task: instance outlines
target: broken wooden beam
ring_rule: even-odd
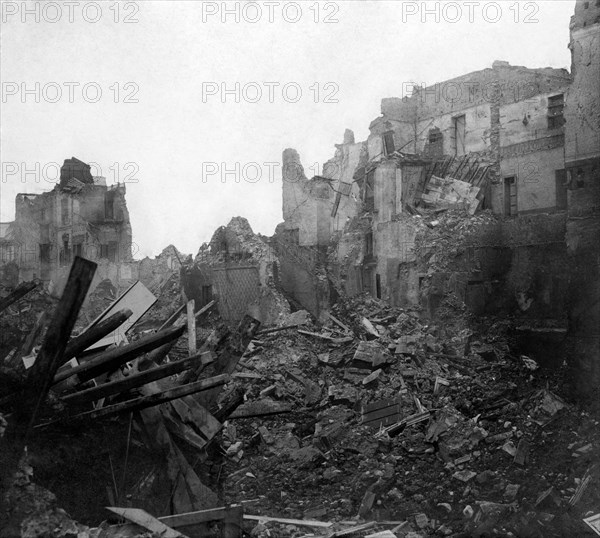
[[[131,309],[124,309],[117,312],[106,319],[93,326],[78,336],[73,338],[69,341],[64,354],[62,358],[60,366],[69,360],[77,356],[87,349],[87,348],[115,330],[132,315]]]
[[[367,523],[351,527],[352,528],[337,531],[327,536],[327,538],[340,538],[344,537],[351,536],[360,532],[371,529],[377,525],[377,522],[372,521]]]
[[[244,519],[248,519],[243,512],[243,507],[240,503],[226,507],[222,507],[161,517],[157,519],[162,523],[173,529],[196,526],[218,521],[223,521],[224,527],[221,536],[224,538],[237,538],[242,536],[242,525]]]
[[[241,387],[237,387],[226,396],[220,408],[213,412],[214,417],[220,422],[227,420],[230,416],[244,401],[245,390]]]
[[[329,313],[326,313],[327,317],[346,332],[351,333],[353,332],[348,326],[343,323],[338,319]]]
[[[229,420],[262,416],[267,416],[292,412],[292,406],[272,401],[273,400],[259,400],[254,402],[249,402],[242,405],[228,416]]]
[[[222,374],[217,376],[167,390],[115,404],[96,410],[85,412],[66,419],[69,420],[77,421],[82,420],[91,420],[114,415],[120,413],[137,411],[158,405],[192,394],[207,390],[224,385],[230,381],[230,376],[226,374]]]
[[[400,434],[407,426],[411,426],[423,421],[430,419],[430,411],[423,411],[425,412],[420,412],[405,418],[396,424],[390,426],[385,428],[380,432],[378,432],[378,436],[380,434],[387,433],[390,437],[394,437]]]
[[[334,344],[341,344],[348,343],[354,341],[354,337],[352,336],[337,338],[322,334],[298,329],[297,333],[318,338],[325,340]]]
[[[184,333],[185,326],[169,329],[143,337],[133,343],[106,351],[97,357],[75,367],[64,370],[56,375],[54,379],[55,384],[77,374],[82,382],[91,379],[104,372],[118,367],[145,352],[149,351],[178,338]]]
[[[183,304],[161,325],[157,331],[158,332],[171,326],[175,323],[183,311],[186,310],[186,304]]]
[[[247,314],[242,320],[237,328],[237,330],[229,335],[221,349],[217,349],[218,358],[216,362],[215,369],[216,373],[233,373],[237,365],[248,345],[254,337],[261,323]]]
[[[192,300],[188,301],[186,306],[187,310],[187,322],[188,350],[189,356],[195,355],[197,350],[196,335],[196,319],[194,315],[195,302],[192,298]]]
[[[215,352],[218,356],[214,366],[214,374],[232,374],[235,370],[248,345],[254,337],[257,331],[260,326],[260,322],[250,316],[246,315],[241,321],[236,330],[227,335],[225,339],[216,346]],[[212,408],[217,400],[218,394],[218,390],[213,390],[206,392],[199,396],[198,401],[207,408]]]
[[[224,518],[226,509],[225,507],[219,507],[210,509],[159,517],[159,521],[174,529],[202,524],[221,520]]]
[[[333,522],[325,522],[314,520],[305,520],[282,518],[272,517],[259,515],[255,515],[245,514],[244,517],[245,520],[249,520],[261,522],[275,522],[288,525],[303,526],[313,527],[318,528],[329,528],[333,526]]]
[[[198,403],[193,396],[186,396],[180,399],[173,400],[170,404],[183,423],[192,426],[207,440],[211,440],[220,430],[222,426],[221,422],[214,417],[208,410]]]
[[[395,399],[387,399],[369,404],[363,407],[362,412],[362,418],[361,423],[369,426],[379,428],[389,426],[398,422],[402,409],[402,398],[397,398]]]
[[[146,358],[147,361],[160,364],[173,347],[176,341],[172,341],[151,351]],[[186,308],[186,305],[184,304],[162,325],[159,331],[172,325],[176,327],[184,326],[187,331],[186,321],[183,318],[177,319]],[[202,316],[209,312],[216,303],[217,302],[213,300],[195,313],[195,317],[196,321],[200,320]]]
[[[67,345],[68,340],[94,276],[97,267],[95,263],[77,256],[73,263],[62,295],[60,299],[35,362],[29,371],[27,379],[27,384],[23,392],[23,404],[21,411],[26,414],[29,424],[25,433],[25,438],[31,429],[39,409],[45,400]]]
[[[141,509],[134,508],[106,507],[106,509],[131,522],[145,529],[151,531],[152,535],[158,535],[164,538],[187,538],[181,533],[174,530],[167,525]]]
[[[7,297],[0,299],[0,313],[6,309],[11,305],[26,295],[38,286],[38,284],[32,281],[33,282],[24,282],[18,285]]]
[[[301,326],[300,324],[293,324],[295,325],[290,325],[279,327],[269,329],[265,329],[257,332],[255,336],[260,336],[277,332],[283,331],[285,330],[297,328]]]
[[[116,394],[124,393],[132,389],[162,378],[179,373],[192,367],[198,362],[204,361],[208,358],[212,363],[212,359],[209,353],[202,353],[177,361],[171,362],[134,374],[130,375],[126,378],[106,383],[84,390],[67,395],[61,399],[66,403],[81,403],[90,402]]]

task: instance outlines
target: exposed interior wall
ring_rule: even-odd
[[[600,385],[600,278],[599,246],[600,242],[600,94],[598,90],[600,77],[600,6],[597,2],[577,0],[570,26],[570,44],[574,81],[566,96],[565,111],[565,165],[568,177],[568,216],[566,242],[570,259],[569,318],[569,331],[567,336],[569,364],[573,375],[574,384],[581,393],[590,394]]]
[[[598,82],[600,78],[600,8],[591,0],[585,9],[585,2],[578,1],[576,5],[576,11],[571,23],[571,40],[569,46],[571,50],[574,76],[573,83],[568,93],[565,114],[568,127],[566,139],[566,162],[596,157],[600,154],[600,97],[598,89]]]
[[[297,150],[287,149],[283,153],[283,205],[282,205],[285,228],[298,230],[300,245],[327,245],[331,231],[331,211],[332,189],[330,181],[318,176],[310,180],[306,177]]]
[[[367,157],[367,144],[363,142],[355,143],[352,131],[347,130],[343,144],[336,144],[335,156],[323,165],[323,176],[332,180],[331,185],[333,192],[330,202],[331,228],[332,233],[343,229],[347,221],[358,215],[361,210],[360,191],[359,184],[354,180],[358,168],[366,163]]]
[[[566,210],[566,185],[564,189],[564,205],[559,204],[560,196],[557,200],[557,171],[560,190],[560,184],[566,181],[566,176],[561,176],[559,171],[564,170],[564,153],[563,146],[543,151],[528,152],[517,151],[507,152],[501,162],[501,170],[502,178],[514,177],[516,190],[518,212],[521,214],[529,212],[556,210]],[[502,182],[495,186],[495,192],[498,197],[495,205],[499,214],[505,214],[505,198],[509,193]]]

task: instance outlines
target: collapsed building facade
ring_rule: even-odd
[[[204,243],[200,248],[195,260],[189,260],[182,268],[181,272],[183,288],[187,297],[195,300],[196,305],[204,306],[214,299],[218,299],[218,308],[222,319],[230,323],[239,323],[247,313],[265,325],[276,325],[291,312],[278,278],[279,266],[277,256],[269,244],[254,233],[247,220],[241,217],[234,217],[228,225],[217,228],[209,244]]]
[[[137,279],[137,267],[132,258],[132,231],[125,199],[125,184],[107,186],[104,178],[91,175],[91,166],[75,158],[66,159],[61,169],[60,180],[52,191],[39,194],[18,194],[15,203],[15,221],[3,224],[4,232],[0,243],[3,284],[14,286],[19,281],[39,279],[56,294],[60,294],[67,278],[69,269],[75,256],[85,257],[99,263],[94,289],[99,282],[107,279],[118,288],[127,287]]]
[[[411,97],[382,99],[381,115],[371,123],[369,139],[357,143],[352,132],[347,130],[333,157],[323,167],[322,175],[307,179],[296,150],[288,149],[283,154],[283,222],[275,237],[288,248],[280,253],[283,280],[293,294],[301,288],[306,296],[306,276],[326,270],[325,286],[311,286],[310,298],[296,293],[297,300],[314,313],[314,304],[326,305],[335,290],[351,295],[366,292],[395,306],[424,306],[432,316],[443,297],[453,293],[477,314],[500,314],[518,318],[522,334],[542,345],[567,350],[582,389],[592,389],[600,379],[600,341],[597,328],[600,324],[598,249],[600,242],[600,128],[598,7],[578,0],[571,24],[572,73],[562,69],[530,69],[496,61],[492,67],[425,88],[416,87]],[[304,266],[286,262],[292,248],[303,253]],[[449,219],[453,209],[461,214]]]

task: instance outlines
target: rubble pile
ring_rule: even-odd
[[[421,538],[428,536],[533,536],[591,536],[581,519],[595,515],[600,497],[599,407],[578,407],[564,394],[564,370],[547,370],[519,351],[512,320],[470,315],[460,299],[450,294],[440,303],[435,321],[416,308],[397,308],[367,295],[343,297],[317,320],[303,310],[285,315],[286,324],[263,326],[247,315],[235,330],[218,318],[215,301],[195,309],[183,301],[176,279],[168,279],[158,294],[159,299],[122,343],[82,358],[77,365],[55,371],[49,395],[34,423],[31,465],[26,458],[11,475],[8,512],[13,536],[33,535],[115,537],[158,534],[199,536]],[[69,298],[63,295],[53,316],[29,320],[35,337],[20,335],[28,343],[38,342],[26,377],[18,377],[27,396],[25,380],[35,386],[36,365],[50,354],[49,342],[59,333],[49,328]],[[19,442],[20,397],[13,387],[0,401],[0,426]],[[62,360],[90,338],[103,338],[94,323],[68,341]],[[56,483],[56,497],[30,480],[37,461],[53,469],[39,472],[44,487]],[[44,306],[49,299],[32,290],[19,301],[20,309],[35,296]],[[58,505],[74,508],[81,525],[70,518]],[[198,321],[195,338],[181,337],[194,321]],[[91,497],[71,498],[73,488],[82,488]],[[85,471],[63,474],[63,467],[74,469],[88,461]],[[123,310],[114,315],[120,324],[130,314]],[[101,506],[112,506],[113,517],[108,519]],[[22,343],[15,357],[25,365]],[[11,460],[0,460],[6,473],[11,467]],[[185,532],[191,517],[195,531]],[[74,267],[90,263],[78,258]]]
[[[426,263],[426,271],[430,274],[455,268],[452,264],[456,264],[458,258],[465,255],[467,248],[475,244],[490,230],[490,226],[498,221],[498,217],[489,210],[481,211],[471,216],[463,209],[450,209],[433,212],[424,212],[421,219],[418,219],[420,225],[415,240],[414,252],[417,259],[422,260]],[[469,270],[477,270],[471,264]],[[465,258],[464,262],[473,262]]]
[[[208,456],[208,449],[222,427],[222,423],[241,402],[228,402],[222,398],[221,388],[231,380],[231,374],[260,324],[247,315],[235,330],[224,326],[212,331],[199,348],[195,326],[215,305],[215,301],[195,310],[193,301],[179,306],[154,330],[137,329],[137,334],[120,334],[118,341],[115,331],[132,316],[137,320],[157,299],[139,282],[114,302],[115,312],[99,319],[75,336],[71,336],[96,270],[96,263],[76,257],[63,295],[47,316],[40,318],[17,352],[9,368],[0,372],[0,383],[4,388],[0,398],[3,440],[0,461],[2,493],[0,515],[0,528],[10,521],[10,530],[1,536],[47,536],[73,536],[79,532],[77,525],[59,509],[50,494],[38,494],[37,486],[21,480],[22,466],[16,469],[16,461],[26,457],[28,445],[33,448],[38,462],[49,459],[48,466],[56,468],[61,477],[58,485],[73,507],[102,488],[102,482],[89,476],[88,469],[72,474],[60,472],[65,467],[74,469],[71,459],[76,457],[83,466],[82,451],[71,447],[74,432],[88,431],[79,441],[94,468],[100,463],[93,451],[111,444],[110,424],[122,425],[116,418],[130,415],[125,451],[114,463],[107,448],[111,481],[105,469],[100,473],[106,481],[106,490],[91,503],[114,504],[136,495],[136,503],[156,514],[179,514],[218,506],[218,496],[202,482],[195,467]],[[214,520],[222,527],[242,528],[242,511],[226,509],[223,514],[213,514],[199,523],[204,528]],[[139,511],[124,509],[119,515],[148,530],[167,529],[166,525],[144,512],[143,522],[138,520]],[[135,416],[136,446],[134,453],[148,461],[148,451],[157,455],[161,465],[141,468],[135,463],[128,464]],[[168,356],[186,329],[193,338],[187,337],[187,351],[180,360]],[[18,511],[15,507],[21,502],[38,506],[38,497],[45,501],[29,522],[32,510]],[[2,313],[24,296],[14,292],[0,303]],[[13,497],[3,494],[18,482],[26,487],[15,490]],[[72,487],[83,488],[83,493],[71,500]],[[135,474],[133,486],[124,481],[128,471]],[[83,505],[89,517],[98,507]],[[120,467],[121,481],[116,480],[115,465]],[[24,292],[29,295],[36,286],[28,285]],[[32,350],[31,355],[22,354],[25,348]],[[92,446],[96,433],[102,437]],[[33,348],[32,343],[40,340],[40,345]],[[121,529],[111,535],[122,536]],[[93,427],[104,423],[100,430]]]
[[[593,513],[600,498],[598,468],[593,465],[599,455],[598,413],[581,410],[562,399],[561,372],[548,374],[532,360],[513,351],[508,322],[492,320],[470,320],[458,314],[446,324],[426,324],[415,311],[392,308],[370,297],[339,304],[328,324],[259,336],[256,346],[240,363],[239,377],[256,377],[256,383],[246,392],[246,399],[292,406],[292,413],[275,417],[269,422],[250,419],[225,423],[223,444],[228,462],[224,490],[228,501],[253,503],[261,513],[299,520],[316,520],[333,524],[326,530],[301,524],[269,522],[256,530],[255,536],[336,536],[332,532],[368,522],[381,522],[369,530],[392,531],[384,536],[585,536],[580,517]]]
[[[198,303],[206,300],[202,292],[202,288],[211,286],[213,297],[219,301],[220,315],[228,321],[238,313],[244,310],[265,325],[284,325],[291,308],[283,294],[276,276],[278,259],[273,249],[262,236],[254,233],[246,218],[234,216],[228,224],[217,229],[210,242],[202,245],[193,263],[185,263],[182,272],[183,286],[188,297],[195,298]],[[245,298],[242,304],[238,298]]]

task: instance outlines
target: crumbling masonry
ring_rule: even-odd
[[[322,176],[306,179],[297,151],[288,148],[283,154],[283,212],[285,221],[276,234],[277,240],[314,255],[305,257],[314,273],[324,266],[318,254],[328,249],[326,286],[321,291],[312,285],[309,298],[296,293],[305,287],[304,269],[284,262],[289,256],[281,252],[284,281],[302,304],[314,311],[315,302],[326,306],[328,295],[337,291],[350,295],[367,292],[396,306],[424,306],[433,317],[443,297],[454,293],[475,313],[498,314],[518,318],[521,331],[540,350],[555,347],[574,369],[580,390],[589,390],[600,382],[600,302],[598,248],[600,241],[600,100],[598,92],[600,48],[598,5],[578,0],[570,27],[571,73],[559,68],[529,69],[498,61],[488,68],[425,88],[416,87],[411,97],[382,99],[381,115],[371,123],[369,139],[358,143],[348,129],[333,158],[323,166]]]

